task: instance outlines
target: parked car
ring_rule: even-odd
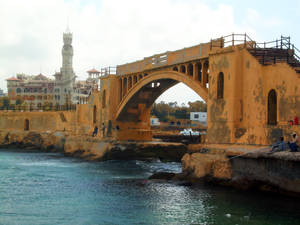
[[[180,134],[187,136],[190,135],[200,135],[200,132],[196,131],[194,131],[190,128],[186,128],[188,129],[184,129],[183,131],[180,131]]]

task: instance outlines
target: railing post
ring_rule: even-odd
[[[212,40],[211,38],[210,45],[210,50],[212,50]]]
[[[223,46],[223,35],[220,40],[220,48],[224,47]]]
[[[234,33],[232,33],[232,46],[234,46]]]
[[[246,47],[246,41],[247,43],[246,36],[246,32],[244,35],[244,47]]]

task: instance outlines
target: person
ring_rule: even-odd
[[[95,126],[92,136],[95,137],[93,136],[97,136],[98,130],[98,128],[99,127]]]
[[[104,138],[105,132],[105,130],[106,128],[104,123],[102,123],[102,134]]]
[[[281,136],[280,139],[281,140],[272,145],[272,150],[268,153],[272,153],[286,150],[286,144],[284,140],[284,137]]]
[[[291,142],[288,142],[289,147],[292,153],[293,152],[297,152],[299,147],[299,139],[296,133],[297,132],[293,132],[292,134],[292,138]]]

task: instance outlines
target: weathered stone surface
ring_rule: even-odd
[[[189,154],[186,154],[182,159],[182,169],[186,180],[191,180],[194,182],[198,182],[207,181],[246,190],[255,188],[256,189],[300,196],[300,152],[294,152],[284,151],[270,154],[271,147],[247,146],[238,145],[234,146],[220,146],[212,145],[210,149],[209,145],[204,146],[205,151],[201,149],[201,145],[193,145],[189,150]]]
[[[200,178],[211,177],[219,179],[230,179],[231,177],[231,169],[229,161],[224,155],[208,154],[198,153],[195,153],[191,154],[186,154],[182,159],[182,169],[183,173],[188,173],[191,177],[196,178]]]

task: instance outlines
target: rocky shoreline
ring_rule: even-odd
[[[132,142],[118,141],[107,139],[101,139],[96,137],[84,136],[76,136],[61,132],[43,132],[39,133],[35,132],[19,132],[21,131],[8,132],[0,131],[0,148],[10,148],[35,149],[46,152],[60,152],[67,156],[81,158],[85,160],[92,161],[117,160],[144,160],[159,159],[162,161],[169,161],[180,162],[182,157],[185,155],[188,149],[186,145],[179,143],[149,142]]]
[[[255,189],[300,197],[300,153],[284,152],[269,154],[270,148],[263,146],[223,145],[211,145],[195,144],[185,145],[180,143],[150,142],[124,142],[87,136],[75,136],[62,132],[45,132],[39,133],[35,132],[9,131],[0,131],[0,148],[19,148],[27,150],[35,149],[46,152],[60,152],[67,156],[80,158],[90,161],[119,160],[148,160],[159,159],[162,161],[182,162],[182,174],[164,173],[153,174],[149,179],[154,180],[165,180],[175,182],[181,185],[193,185],[199,183],[210,183],[232,187],[244,190],[250,190]]]

